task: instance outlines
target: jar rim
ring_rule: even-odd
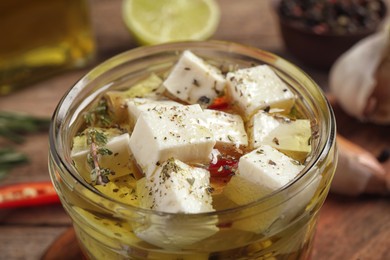
[[[258,205],[265,202],[288,189],[302,179],[319,160],[323,160],[331,149],[335,142],[336,130],[335,117],[332,109],[321,89],[308,75],[299,68],[288,61],[276,55],[264,50],[234,42],[224,41],[210,40],[208,41],[189,41],[168,43],[150,46],[143,46],[132,49],[119,54],[101,63],[92,69],[74,84],[64,95],[54,111],[50,128],[49,137],[50,154],[57,165],[61,167],[71,177],[72,181],[81,184],[83,189],[84,188],[96,195],[101,199],[106,200],[128,210],[149,213],[169,215],[190,215],[205,216],[226,214],[238,211]],[[301,76],[306,84],[310,84],[315,91],[317,91],[316,95],[324,105],[325,123],[329,130],[319,143],[314,157],[310,160],[302,171],[296,177],[281,188],[276,190],[265,196],[246,204],[231,208],[209,212],[192,214],[176,213],[170,213],[147,209],[126,204],[116,200],[96,190],[82,178],[71,164],[70,158],[67,158],[64,153],[65,149],[61,134],[61,130],[66,117],[72,116],[71,121],[75,120],[74,115],[69,115],[69,109],[75,96],[79,95],[82,90],[95,79],[107,71],[114,69],[130,59],[137,59],[147,55],[169,52],[180,52],[188,49],[191,50],[202,49],[213,51],[223,52],[227,54],[237,54],[247,56],[263,62],[272,62],[275,69],[293,71]],[[92,101],[99,93],[103,92],[107,88],[100,88],[98,92],[94,93],[96,96],[88,96],[85,100],[85,105]],[[286,198],[276,205],[272,205],[273,208],[289,199]],[[83,107],[79,107],[77,109],[79,112]],[[89,196],[88,200],[93,200]]]

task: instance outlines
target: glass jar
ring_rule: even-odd
[[[84,66],[93,56],[95,52],[95,45],[89,17],[89,0],[1,0],[0,5],[0,30],[3,36],[0,42],[0,95],[5,95],[25,86],[64,70]]]
[[[327,195],[336,165],[335,131],[335,119],[330,106],[319,87],[302,71],[283,59],[265,51],[234,43],[211,41],[207,42],[183,42],[137,48],[114,57],[95,68],[77,82],[63,98],[56,109],[51,127],[49,165],[51,177],[64,207],[71,218],[81,247],[87,258],[92,259],[280,259],[305,259],[309,257],[319,211]],[[187,49],[222,69],[248,67],[258,64],[269,64],[297,95],[299,106],[315,127],[318,138],[313,139],[313,151],[310,159],[303,171],[292,181],[282,188],[249,204],[224,210],[199,214],[180,214],[164,213],[123,204],[97,191],[81,177],[73,165],[70,155],[72,139],[82,124],[81,115],[99,97],[108,90],[119,89],[130,86],[154,73],[158,75],[164,75],[178,59],[180,53]],[[138,234],[140,230],[149,230],[162,234],[167,230],[177,237],[166,246],[156,246],[143,240]],[[192,243],[181,243],[195,233],[209,229],[216,229],[213,235]],[[275,217],[273,223],[264,230],[259,227],[271,217]]]

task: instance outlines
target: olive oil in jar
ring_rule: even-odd
[[[0,30],[2,34],[0,45],[0,95],[5,95],[15,90],[64,70],[85,65],[93,56],[95,48],[89,17],[88,0],[1,0],[0,5]]]

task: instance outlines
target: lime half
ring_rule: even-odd
[[[215,0],[124,0],[123,5],[123,19],[126,25],[136,38],[140,44],[147,45],[178,41],[193,40],[205,40],[212,36],[218,25],[220,18],[220,10]]]

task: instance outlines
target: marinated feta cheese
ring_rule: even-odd
[[[257,148],[265,143],[275,148],[293,158],[301,161],[305,159],[311,150],[311,138],[312,134],[310,120],[306,119],[296,119],[294,120],[284,116],[270,114],[264,111],[260,110],[252,117],[248,126],[248,131],[250,134],[250,147]]]
[[[277,149],[287,155],[291,157],[300,161],[304,161],[304,160],[311,151],[311,142],[312,134],[311,129],[310,120],[304,119],[299,119],[295,120],[282,120],[280,124],[264,138],[263,143],[271,146]]]
[[[130,148],[138,164],[147,177],[151,175],[157,166],[165,161],[169,158],[173,157],[187,163],[192,162],[208,162],[210,154],[216,142],[211,131],[207,129],[199,116],[202,112],[200,105],[190,105],[184,106],[162,107],[158,109],[153,109],[141,114],[137,121],[130,139]]]
[[[266,107],[282,109],[288,113],[295,102],[295,96],[291,90],[288,87],[276,74],[268,65],[260,65],[255,67],[240,69],[236,71],[230,72],[226,75],[227,81],[227,89],[229,94],[233,100],[240,108],[247,118],[254,114],[257,110],[266,108]]]
[[[111,131],[98,130],[107,135],[108,140],[106,145],[104,147],[109,153],[103,155],[99,155],[99,166],[102,170],[104,168],[110,170],[109,178],[117,178],[133,172],[132,155],[129,145],[130,141],[130,135],[126,133],[118,135],[121,131]],[[87,143],[86,133],[85,135],[75,137],[74,142],[74,146],[71,153],[71,156],[75,166],[84,179],[88,182],[92,182],[91,175],[92,168],[88,159],[90,152],[89,146]]]
[[[184,216],[179,214],[166,216],[166,215],[151,214],[146,217],[146,221],[140,225],[134,225],[133,229],[136,236],[140,239],[158,247],[168,249],[174,249],[178,250],[190,246],[195,243],[205,239],[213,235],[219,231],[219,228],[216,226],[217,222],[217,216],[192,217],[186,215]],[[192,259],[200,259],[196,257]],[[155,259],[161,259],[160,257]]]
[[[242,118],[238,115],[216,110],[204,109],[202,117],[206,123],[206,127],[210,129],[218,145],[219,144],[238,146],[248,146],[248,137],[244,125]]]
[[[225,78],[217,68],[207,63],[190,51],[184,51],[182,55],[166,79],[163,83],[165,87],[172,95],[185,102],[191,104],[197,103],[206,106],[212,102],[214,98],[221,94],[225,88],[226,82]]]
[[[207,170],[200,168],[192,167],[176,159],[170,158],[156,169],[156,170],[150,178],[145,177],[139,180],[137,184],[137,193],[141,207],[168,213],[185,213],[183,214],[209,212],[214,211],[212,204],[212,198],[210,192],[210,174]],[[217,221],[217,217],[204,217],[207,219],[196,218],[192,219],[187,216],[185,221],[178,215],[163,216],[155,215],[151,215],[147,221],[145,226],[139,225],[135,228],[135,234],[144,240],[154,245],[164,248],[180,248],[184,246],[189,245],[212,235],[218,231],[216,225]]]
[[[276,190],[281,188],[297,176],[298,173],[303,169],[302,165],[270,146],[266,145],[262,145],[258,149],[246,154],[240,158],[236,175],[234,175],[224,189],[222,195],[239,205],[244,205],[255,201],[267,195]],[[247,216],[254,215],[254,217],[246,217],[241,220],[235,222],[231,225],[237,229],[249,231],[257,233],[263,232],[273,224],[277,220],[280,218],[282,213],[286,212],[284,205],[275,207],[274,205],[279,205],[285,198],[283,196],[274,198],[275,201],[267,201],[258,205],[265,211],[261,214],[254,213],[260,209],[252,208],[245,210],[242,214]]]
[[[204,169],[190,166],[176,159],[170,158],[159,166],[157,168],[155,172],[145,180],[144,187],[138,187],[142,190],[140,200],[140,205],[157,211],[172,213],[198,213],[214,211],[212,204],[212,198],[210,192],[210,173]]]
[[[279,218],[284,209],[283,207],[273,207],[272,203],[276,203],[273,205],[279,205],[278,201],[268,202],[261,203],[258,207],[262,209],[263,213],[259,214],[255,213],[260,209],[254,208],[248,208],[240,213],[245,216],[232,223],[232,228],[258,233],[265,231]],[[233,201],[237,205],[245,205],[255,201],[265,196],[269,193],[269,189],[264,189],[261,185],[245,178],[239,175],[233,175],[221,194],[225,201]],[[266,208],[270,206],[270,210]],[[252,216],[254,217],[247,217]]]
[[[262,110],[261,110],[252,116],[249,122],[248,127],[248,131],[250,138],[250,147],[253,148],[257,148],[261,146],[265,138],[276,128],[280,125],[280,120],[276,119],[275,117],[266,112]]]
[[[266,191],[271,192],[276,190],[282,187],[292,180],[301,172],[304,167],[303,165],[291,158],[285,155],[269,145],[261,145],[260,147],[246,154],[240,158],[238,166],[238,172],[237,174],[251,182],[256,183]]]
[[[93,238],[95,233],[112,229],[114,233],[106,232],[110,236],[124,237],[134,244],[153,249],[147,256],[158,258],[163,251],[168,253],[164,256],[168,258],[179,252],[187,260],[186,253],[200,248],[196,257],[210,258],[209,252],[230,250],[223,244],[209,246],[227,234],[231,237],[229,241],[239,247],[247,245],[247,240],[256,237],[267,237],[292,224],[300,217],[312,211],[324,181],[321,176],[324,170],[310,166],[310,172],[302,172],[309,163],[311,149],[318,144],[316,128],[308,118],[303,100],[296,98],[294,88],[289,86],[277,69],[267,65],[260,65],[239,69],[243,64],[228,64],[221,60],[208,64],[206,56],[198,57],[189,50],[181,52],[171,69],[161,68],[137,81],[137,76],[128,80],[135,84],[122,90],[116,89],[126,85],[126,81],[120,82],[104,93],[100,92],[86,101],[93,103],[82,111],[84,117],[77,118],[80,128],[73,140],[71,155],[75,166],[80,174],[98,193],[84,193],[98,202],[105,208],[122,216],[116,223],[103,221],[110,217],[90,207],[78,211],[87,219],[94,217],[89,235]],[[279,249],[287,255],[294,251],[272,240]],[[122,207],[126,204],[139,209],[136,216]],[[225,218],[223,212],[235,211],[233,217]],[[288,185],[299,177],[301,185]],[[213,65],[220,62],[223,72]],[[118,238],[111,243],[124,241]],[[94,131],[100,135],[89,135]],[[297,236],[305,236],[303,231]],[[212,214],[216,211],[223,214]],[[97,236],[99,240],[105,237]]]
[[[168,109],[177,106],[183,106],[183,105],[177,102],[170,100],[156,100],[145,98],[132,98],[134,99],[130,99],[126,102],[129,114],[129,116],[130,124],[134,126],[139,116],[142,112],[147,112],[153,109],[155,110]]]

